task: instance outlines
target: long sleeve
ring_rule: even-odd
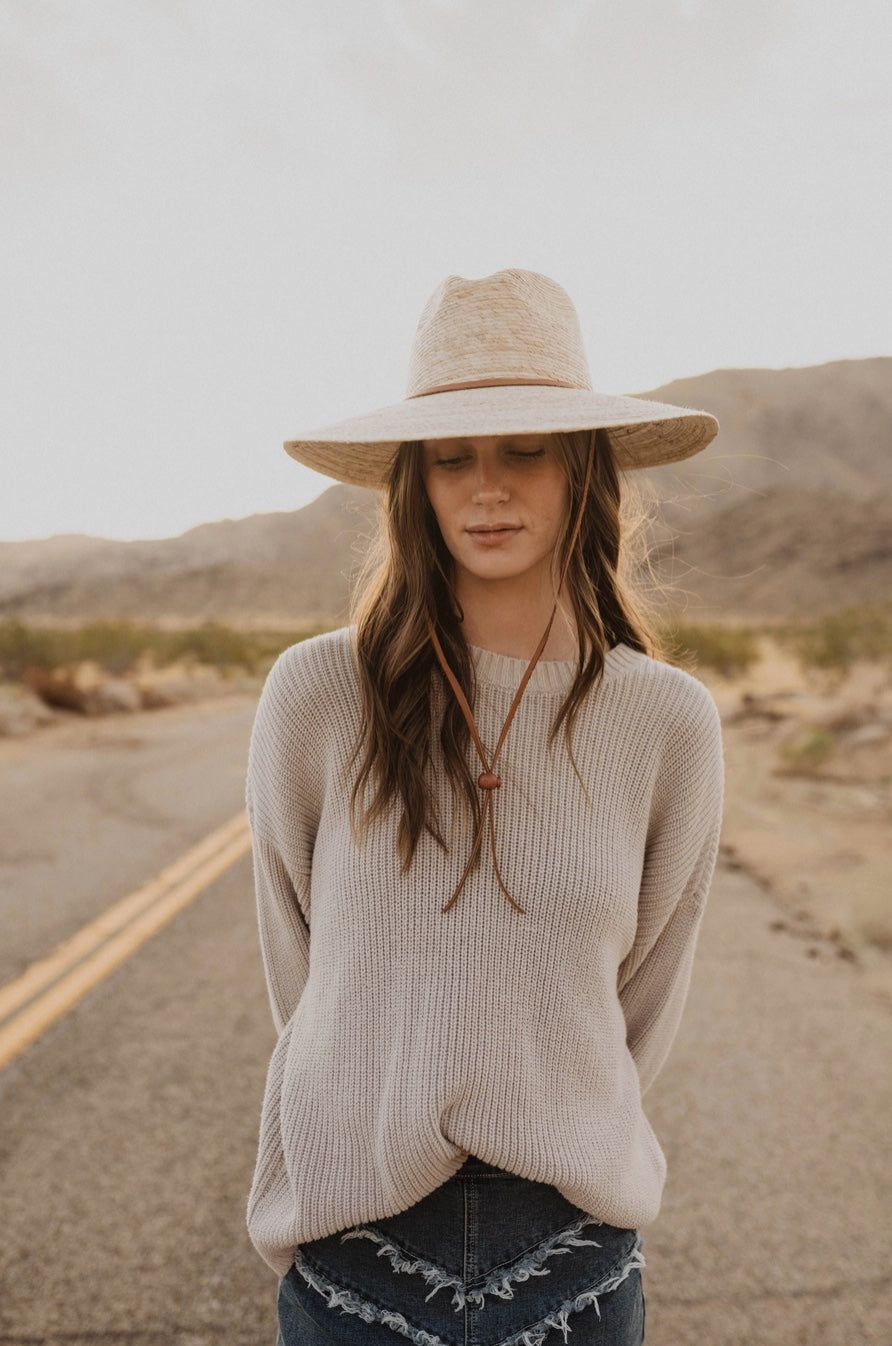
[[[308,899],[310,876],[300,876],[296,887],[275,847],[262,836],[253,834],[254,876],[260,941],[268,993],[277,1032],[281,1033],[294,1011],[302,993],[309,971],[310,931],[302,910]]]
[[[668,742],[657,777],[640,886],[637,928],[634,943],[619,970],[618,989],[627,1027],[627,1043],[638,1070],[642,1094],[649,1088],[665,1061],[677,1031],[689,987],[695,946],[718,851],[723,789],[723,769],[720,727],[715,706],[705,688],[692,684],[685,716]]]
[[[272,669],[260,700],[251,737],[246,788],[246,805],[252,833],[254,874],[260,942],[269,997],[276,1029],[280,1034],[295,1010],[308,978],[310,949],[309,911],[311,862],[319,811],[318,773],[314,765],[311,707],[305,706],[300,686],[290,677],[282,659]]]

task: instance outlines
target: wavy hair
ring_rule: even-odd
[[[351,797],[351,813],[358,836],[394,804],[401,806],[396,842],[404,871],[409,869],[423,830],[445,848],[430,771],[436,733],[431,696],[433,679],[446,686],[429,638],[428,622],[435,624],[447,658],[470,704],[474,705],[474,672],[453,587],[453,566],[427,495],[423,477],[423,450],[420,442],[405,442],[398,448],[383,499],[378,544],[369,557],[354,603],[361,702],[361,728],[353,759],[360,766]],[[629,573],[643,557],[640,502],[625,508],[619,475],[606,431],[585,431],[553,435],[569,485],[567,515],[554,557],[555,584],[566,563],[564,589],[578,632],[577,672],[552,724],[552,742],[562,727],[572,761],[572,727],[587,695],[601,678],[607,649],[621,642],[647,654],[658,654],[656,639],[637,605]],[[475,823],[480,814],[479,790],[468,762],[469,731],[454,695],[446,695],[438,736],[444,770],[455,804],[464,801]],[[581,507],[582,519],[577,542],[568,560],[574,525]],[[581,499],[589,454],[593,459],[586,501]]]

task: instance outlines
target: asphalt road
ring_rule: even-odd
[[[243,807],[245,755],[254,709],[252,698],[240,696],[189,707],[88,721],[79,719],[25,739],[0,742],[0,986],[153,874]]]
[[[275,1279],[249,1246],[243,1223],[265,1068],[274,1041],[256,946],[249,860],[241,860],[0,1076],[0,1343],[273,1346]],[[686,1019],[670,1063],[649,1097],[649,1111],[669,1158],[670,1176],[662,1215],[645,1234],[648,1346],[887,1346],[892,1340],[892,1174],[888,1160],[892,1003],[834,948],[772,929],[773,900],[743,873],[720,867],[706,923]],[[245,750],[253,706],[237,698],[227,703],[56,730],[38,745],[0,744],[0,875],[3,982],[236,813],[241,805]]]

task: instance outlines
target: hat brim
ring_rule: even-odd
[[[288,454],[308,467],[342,482],[380,489],[385,486],[396,451],[402,442],[443,438],[565,432],[595,429],[609,430],[619,469],[631,470],[680,461],[697,453],[713,439],[720,426],[710,413],[634,397],[599,394],[588,390],[538,385],[501,385],[431,393],[340,422],[284,443]]]

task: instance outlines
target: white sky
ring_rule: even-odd
[[[892,352],[892,82],[892,4],[880,0],[344,0],[0,0],[0,127],[4,208],[0,217],[0,279],[3,321],[0,539],[80,532],[124,538],[172,535],[202,521],[301,506],[329,483],[284,456],[282,439],[402,398],[411,337],[424,300],[447,273],[480,276],[511,265],[550,273],[569,290],[581,315],[595,387],[608,392],[638,391],[717,367],[804,365]]]

